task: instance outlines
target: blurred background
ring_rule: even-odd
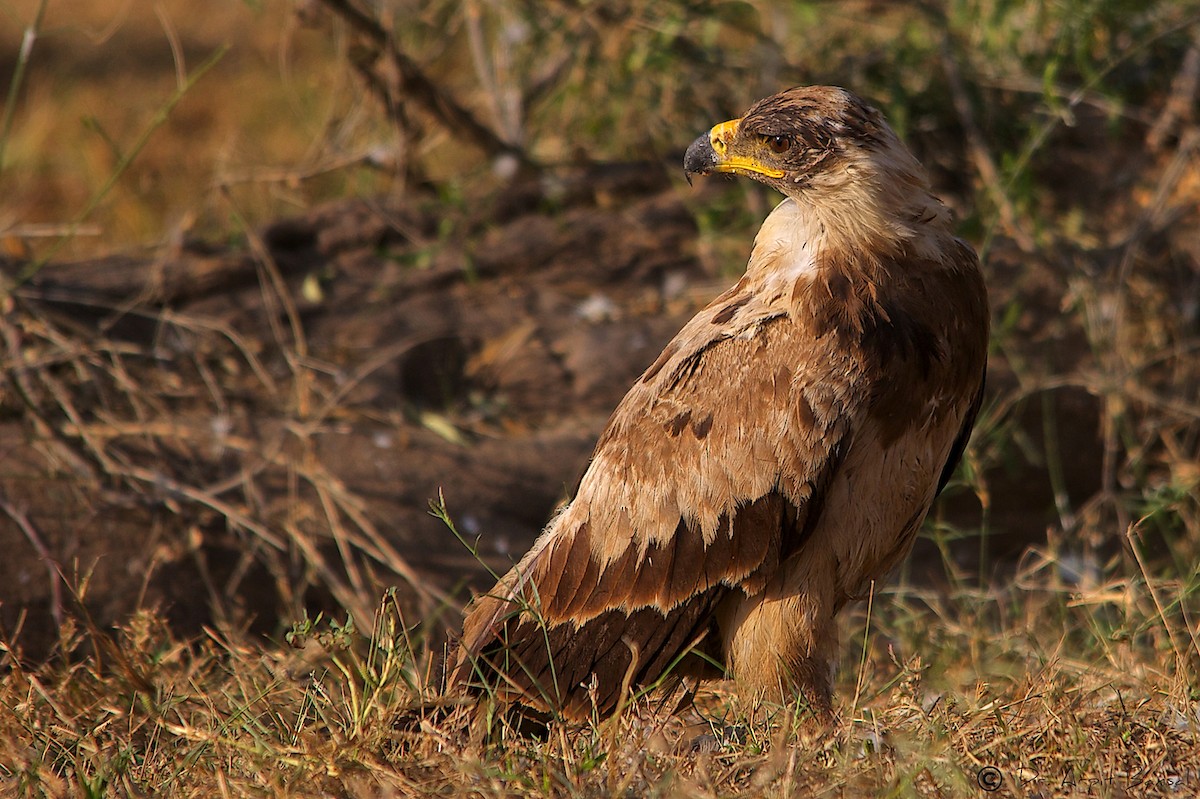
[[[679,160],[693,138],[772,92],[800,83],[842,84],[875,102],[926,166],[986,268],[995,326],[987,402],[967,457],[899,578],[900,586],[946,587],[1018,579],[1061,592],[1097,591],[1156,576],[1171,586],[1170,609],[1185,621],[1200,581],[1200,447],[1200,3],[1162,0],[847,2],[467,2],[11,0],[0,2],[0,311],[0,619],[6,639],[36,651],[54,641],[59,622],[82,610],[102,626],[151,605],[185,635],[209,623],[276,635],[295,619],[324,610],[368,624],[382,588],[398,585],[410,619],[452,624],[471,589],[519,557],[578,478],[611,409],[680,325],[739,275],[758,225],[779,197],[749,181],[684,183]]]

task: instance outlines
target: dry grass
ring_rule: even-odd
[[[831,731],[814,731],[782,709],[770,718],[747,723],[720,690],[699,700],[717,736],[703,752],[690,745],[699,728],[676,719],[633,714],[601,724],[552,727],[548,740],[524,739],[494,723],[489,741],[461,717],[413,721],[412,708],[437,697],[424,685],[425,659],[391,596],[385,596],[369,639],[334,623],[299,624],[288,648],[262,648],[213,632],[199,641],[180,642],[152,615],[138,615],[111,638],[67,624],[59,654],[47,665],[27,671],[8,653],[0,719],[6,783],[21,793],[54,795],[406,796],[742,796],[979,795],[992,767],[1001,777],[1000,796],[1173,796],[1189,792],[1200,777],[1200,726],[1194,692],[1197,648],[1186,629],[1178,585],[1132,578],[1081,591],[1052,577],[1054,562],[1033,560],[1009,588],[945,593],[902,587],[875,596],[869,616],[845,619],[841,721]]]
[[[76,224],[57,257],[178,243],[196,234],[246,242],[262,272],[262,303],[279,321],[270,341],[250,342],[209,320],[162,311],[156,345],[192,355],[171,372],[130,367],[167,356],[108,338],[88,338],[3,297],[1,410],[23,420],[57,468],[137,503],[163,502],[184,517],[227,525],[244,551],[238,579],[260,565],[298,616],[310,586],[328,592],[350,620],[298,622],[287,646],[253,639],[211,585],[217,629],[186,639],[150,610],[109,631],[88,620],[88,576],[50,574],[60,641],[46,662],[23,656],[19,631],[4,643],[0,689],[0,791],[17,795],[342,796],[1178,796],[1200,792],[1200,482],[1199,253],[1200,135],[1193,94],[1200,75],[1197,8],[1188,3],[1069,2],[1050,5],[979,0],[933,4],[668,4],[627,0],[609,11],[589,4],[541,10],[515,2],[396,6],[397,48],[504,144],[448,128],[436,109],[386,103],[402,63],[323,2],[310,29],[297,25],[289,4],[235,5],[198,15],[196,3],[162,2],[154,16],[123,2],[50,5],[5,143],[0,230],[8,254],[43,256]],[[508,156],[548,178],[580,159],[665,159],[706,126],[783,83],[838,81],[878,98],[961,214],[964,231],[985,253],[996,319],[991,396],[958,484],[927,531],[922,560],[843,619],[838,725],[817,733],[787,711],[749,720],[719,685],[699,703],[718,734],[707,751],[693,751],[694,724],[638,713],[528,739],[470,710],[420,716],[437,699],[420,621],[445,599],[421,583],[374,524],[368,501],[350,492],[320,460],[313,434],[353,389],[314,367],[293,298],[254,232],[258,221],[346,192],[409,191],[453,215],[504,185]],[[238,456],[237,503],[205,454],[232,381],[261,390],[280,417],[274,445],[227,436],[220,445]],[[742,185],[695,208],[702,256],[727,268],[741,257],[768,195]],[[6,519],[39,551],[49,551],[14,497],[0,497]],[[1049,530],[1028,530],[1028,495],[1048,493],[1056,513]],[[31,0],[3,8],[7,48],[41,5]],[[380,578],[418,587],[425,604],[372,595]],[[290,504],[269,503],[257,487],[267,478],[288,486]],[[231,49],[192,87],[185,78],[223,46]],[[350,385],[394,355],[384,352],[351,376]]]

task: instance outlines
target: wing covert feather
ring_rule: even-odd
[[[520,573],[536,585],[547,622],[580,624],[612,607],[633,609],[650,606],[664,611],[719,584],[733,587],[778,563],[785,536],[805,512],[814,488],[827,480],[825,472],[849,428],[849,412],[855,401],[850,363],[822,351],[785,315],[752,327],[744,336],[724,336],[683,348],[647,381],[639,382],[618,407],[570,506],[553,522]],[[793,364],[779,363],[780,354],[795,360]]]

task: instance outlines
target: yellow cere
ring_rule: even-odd
[[[760,174],[773,178],[780,178],[784,176],[784,171],[765,166],[752,157],[738,155],[732,156],[728,154],[728,142],[732,139],[741,120],[740,118],[727,121],[714,126],[710,132],[710,143],[717,157],[717,161],[713,171],[722,172],[735,172],[740,171]]]

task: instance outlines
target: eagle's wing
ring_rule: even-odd
[[[488,594],[477,599],[465,623],[451,682],[485,682],[501,693],[579,714],[594,700],[603,712],[615,705],[623,684],[642,684],[661,675],[708,633],[718,603],[731,589],[757,594],[789,555],[798,550],[820,511],[822,495],[849,444],[852,417],[870,388],[845,351],[768,306],[756,311],[754,297],[739,295],[740,283],[704,310],[682,330],[619,405],[602,436],[575,499],[549,526],[524,559]],[[598,682],[591,701],[579,686],[594,673]]]

